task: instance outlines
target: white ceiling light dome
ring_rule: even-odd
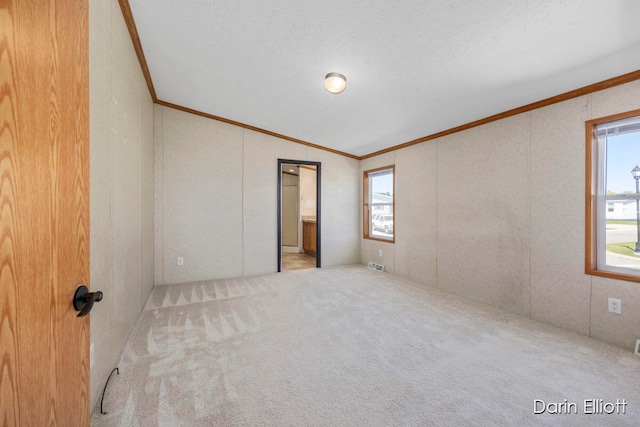
[[[326,75],[324,84],[326,89],[333,94],[337,94],[342,92],[346,87],[346,77],[342,74],[335,72],[331,72]]]

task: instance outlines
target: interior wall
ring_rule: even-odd
[[[357,212],[359,176],[359,162],[353,159],[170,108],[156,105],[154,114],[155,122],[154,146],[156,159],[155,188],[156,247],[155,284],[171,284],[219,278],[273,273],[277,271],[277,196],[278,158],[322,162],[322,266],[360,262]],[[184,258],[184,265],[177,266],[177,257]]]
[[[317,171],[303,167],[299,167],[300,187],[300,217],[307,216],[316,216],[316,172]]]
[[[300,221],[299,214],[299,189],[300,179],[298,175],[292,175],[282,172],[282,183],[281,195],[282,217],[281,225],[282,229],[282,246],[298,247],[298,226]]]
[[[371,261],[384,265],[386,272],[395,273],[395,256],[396,244],[376,240],[362,239],[363,233],[362,226],[358,229],[361,240],[361,261],[365,264]],[[366,171],[386,166],[394,165],[397,151],[393,151],[378,156],[362,160],[361,163],[361,170],[359,187],[360,201],[363,197],[363,173]],[[394,214],[398,215],[397,205],[398,195],[397,189],[398,189],[397,177],[398,171],[396,167],[394,180],[396,179],[395,187],[396,209]],[[360,223],[363,224],[363,204],[359,211]],[[397,236],[396,222],[394,218],[394,232]]]
[[[91,314],[91,342],[93,346],[93,364],[91,368],[91,403],[95,407],[109,374],[115,365],[137,318],[153,285],[153,104],[117,0],[92,0],[89,4],[90,70],[90,133],[91,287],[104,293],[103,301],[95,304]]]
[[[454,134],[364,160],[360,171],[392,164],[396,165],[395,244],[361,239],[361,262],[375,261],[383,263],[389,272],[554,325],[625,347],[633,349],[640,322],[640,286],[636,283],[584,275],[585,215],[585,120],[596,118],[640,108],[640,82],[636,81],[525,113]],[[623,315],[607,313],[607,297],[621,298]],[[630,159],[630,170],[638,160]]]

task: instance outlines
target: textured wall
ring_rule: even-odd
[[[299,172],[300,180],[300,216],[316,216],[316,208],[315,204],[316,198],[316,171],[301,167]]]
[[[156,235],[155,284],[169,284],[228,277],[269,273],[277,270],[277,159],[322,161],[322,220],[323,266],[359,262],[358,248],[359,242],[357,213],[359,176],[358,161],[227,124],[165,107],[155,106],[155,203]],[[177,266],[177,257],[184,257],[184,266]]]
[[[465,132],[452,135],[438,144],[437,199],[437,256],[438,286],[443,289],[522,314],[529,314],[529,250],[528,243],[529,219],[528,198],[524,189],[528,189],[528,117],[523,114]],[[398,182],[396,187],[401,188],[403,183]]]
[[[396,245],[361,239],[361,262],[380,261],[395,274],[548,323],[629,348],[634,346],[640,322],[640,286],[635,283],[584,275],[585,169],[585,120],[640,108],[640,81],[627,84],[543,108],[362,161],[361,170],[392,164],[396,164]],[[607,297],[622,298],[623,315],[615,315],[607,312]],[[383,257],[378,256],[378,249],[383,249]]]
[[[361,186],[359,162],[349,158],[314,148],[308,148],[309,160],[322,162],[321,187],[321,206],[322,266],[349,264],[359,262],[359,249],[360,227],[359,212],[360,206],[358,194]]]
[[[361,261],[365,264],[371,261],[384,265],[387,272],[391,273],[395,273],[395,254],[396,244],[366,239],[362,239],[361,244]],[[359,186],[360,200],[362,200],[363,194],[363,172],[369,170],[387,166],[395,164],[397,151],[394,151],[361,161],[361,172],[359,178],[360,181]],[[360,221],[359,234],[361,238],[363,234],[363,204],[360,204],[358,214]],[[396,168],[394,180],[396,178],[396,203],[398,199],[398,188],[397,177],[398,171]],[[397,236],[399,232],[394,219],[394,232]],[[400,215],[396,204],[396,208],[395,215]],[[382,255],[379,254],[379,250],[382,250]]]
[[[94,346],[94,364],[91,369],[91,401],[94,406],[99,398],[108,375],[115,365],[153,284],[153,106],[117,0],[92,0],[89,6],[90,20],[90,113],[91,245],[91,288],[105,292],[103,301],[95,305],[91,315],[91,341]]]

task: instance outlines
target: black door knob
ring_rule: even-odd
[[[76,311],[79,311],[77,317],[81,317],[86,316],[90,312],[92,308],[94,303],[101,301],[103,297],[103,293],[100,291],[93,292],[89,292],[87,287],[84,285],[79,285],[76,289],[73,299],[73,306]]]

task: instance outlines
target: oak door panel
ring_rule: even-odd
[[[89,282],[89,174],[88,69],[88,0],[0,0],[0,216],[0,425],[34,426],[38,425],[89,426],[89,317],[77,318],[72,305],[72,297],[77,284]]]

